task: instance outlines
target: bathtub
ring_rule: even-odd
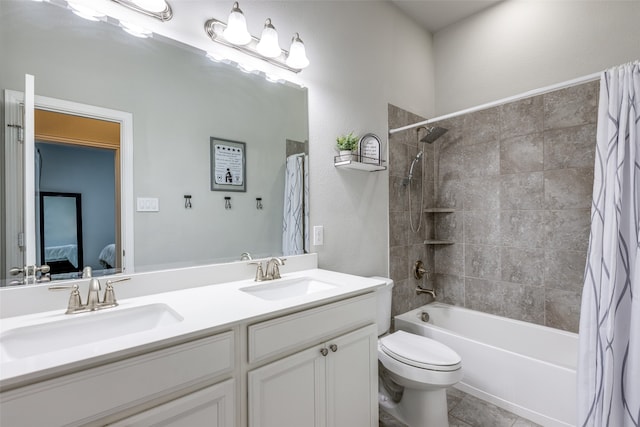
[[[556,329],[501,317],[442,303],[432,303],[395,317],[395,329],[429,337],[447,345],[461,355],[464,377],[456,388],[544,426],[574,426],[576,422],[576,374],[578,335]],[[420,319],[423,312],[429,313],[429,321],[425,323]]]

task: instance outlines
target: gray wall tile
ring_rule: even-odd
[[[492,176],[496,176],[500,174],[500,142],[497,140],[472,145],[465,147],[463,151],[463,159],[464,177],[472,178]]]
[[[596,136],[596,124],[589,124],[570,128],[556,129],[546,130],[543,135],[544,145],[544,166],[545,170],[576,167],[579,168],[593,168],[595,160]]]
[[[541,286],[544,282],[545,260],[545,254],[543,249],[508,247],[502,247],[501,256],[501,280],[508,282]]]
[[[496,245],[500,244],[500,228],[501,224],[500,220],[501,212],[497,210],[493,211],[465,211],[464,216],[464,242],[468,244],[473,244]]]
[[[587,255],[586,251],[551,250],[550,249],[545,252],[545,287],[550,288],[555,288],[568,291],[581,292],[583,285],[583,280]]]
[[[502,175],[500,178],[501,182],[500,191],[500,209],[505,210],[538,210],[543,208],[544,194],[544,176],[543,172],[533,172],[531,173],[525,173]]]
[[[401,132],[390,137],[391,150],[389,167],[390,185],[390,259],[392,274],[407,278],[398,289],[400,301],[394,304],[394,310],[415,308],[431,297],[416,298],[413,291],[417,282],[411,271],[413,260],[423,254],[424,262],[434,269],[433,280],[422,282],[425,287],[436,286],[438,300],[512,318],[573,331],[577,330],[583,274],[589,235],[591,196],[593,181],[598,81],[433,123],[450,129],[447,133],[432,145],[424,145],[425,156],[418,173],[424,181],[425,206],[455,208],[455,213],[425,215],[422,232],[414,235],[408,231],[408,207],[398,180],[407,174],[410,162],[418,149],[415,131]],[[411,122],[412,114],[390,106],[389,121],[397,121],[397,127]],[[455,245],[423,247],[419,240],[424,238],[436,238],[456,241]],[[417,181],[413,195],[420,195]]]
[[[499,246],[473,245],[465,245],[465,276],[486,279],[490,279],[501,280],[501,252]]]
[[[544,167],[544,139],[542,133],[533,133],[504,139],[500,143],[500,170],[501,174],[528,172],[542,171]]]
[[[538,211],[529,210],[527,211],[501,211],[501,241],[504,246],[512,246],[524,248],[540,248],[544,247],[545,241],[544,227],[545,211]]]
[[[586,252],[588,245],[588,239],[590,228],[590,209],[576,209],[574,210],[563,210],[547,211],[545,221],[546,237],[549,249],[560,249],[580,251]]]
[[[544,113],[544,123],[545,129],[561,128],[596,122],[597,116],[597,86],[593,84],[584,84],[551,92],[543,95]]]
[[[500,176],[492,176],[494,177],[473,178],[464,181],[463,196],[463,205],[465,210],[500,210],[501,180]]]
[[[581,301],[581,293],[556,289],[546,289],[545,294],[545,325],[577,333],[579,328],[579,317]]]
[[[506,138],[539,132],[543,130],[543,100],[541,95],[536,97],[528,98],[503,105],[500,108],[500,120],[501,138]]]
[[[586,209],[590,208],[593,188],[593,168],[571,168],[569,169],[563,169],[549,170],[544,172],[544,185],[545,207],[549,209]]]
[[[500,112],[498,107],[477,111],[463,116],[463,141],[464,145],[470,145],[499,140],[500,135],[499,116]]]

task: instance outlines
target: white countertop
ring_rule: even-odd
[[[0,387],[2,391],[22,385],[140,353],[153,350],[227,329],[240,323],[245,323],[269,316],[286,313],[371,291],[383,284],[380,279],[368,278],[318,269],[312,269],[283,274],[281,282],[294,278],[307,277],[337,285],[333,288],[306,295],[276,300],[267,300],[240,290],[245,287],[279,282],[277,281],[256,282],[251,279],[172,291],[119,300],[119,306],[95,312],[68,315],[64,314],[66,306],[57,310],[4,318],[0,326],[0,345],[5,334],[18,328],[89,316],[99,316],[103,314],[150,304],[166,304],[184,319],[177,323],[146,331],[123,335],[85,345],[79,345],[34,356],[14,359],[7,356],[4,350],[0,349]],[[87,295],[81,287],[83,301]],[[99,335],[100,330],[94,332]]]

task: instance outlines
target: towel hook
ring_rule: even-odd
[[[226,196],[224,197],[225,201],[225,209],[230,210],[232,206],[231,205],[231,198],[230,196]]]
[[[258,210],[262,210],[263,208],[262,199],[261,197],[257,197],[256,200],[256,207]]]

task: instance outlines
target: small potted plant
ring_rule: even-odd
[[[340,159],[343,161],[350,160],[356,160],[356,158],[353,154],[357,151],[358,147],[359,138],[352,133],[351,131],[348,135],[342,135],[336,138],[336,145],[340,155]]]

